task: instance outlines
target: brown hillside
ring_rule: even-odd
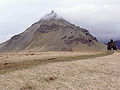
[[[14,52],[21,51],[73,51],[90,50],[101,50],[105,49],[106,46],[98,41],[97,40],[97,39],[90,34],[88,30],[81,28],[70,23],[64,19],[60,17],[53,11],[51,13],[46,15],[39,21],[35,23],[30,27],[22,33],[14,36],[11,39],[4,43],[0,45],[0,52],[11,52],[16,51]]]

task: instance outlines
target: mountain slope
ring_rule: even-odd
[[[71,51],[78,50],[76,51],[85,50],[100,50],[105,48],[105,45],[97,41],[97,39],[90,34],[86,29],[83,29],[78,26],[76,26],[70,23],[64,19],[60,17],[53,11],[51,13],[46,15],[39,21],[35,23],[30,27],[22,33],[14,36],[9,40],[3,44],[0,45],[0,52],[23,51],[21,50],[28,51],[62,51]]]
[[[120,40],[118,41],[116,41],[117,46],[120,51]]]

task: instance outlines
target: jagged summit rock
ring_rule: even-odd
[[[63,19],[59,16],[52,10],[51,13],[48,14],[44,16],[41,20],[45,20],[56,19],[56,20],[59,19]]]
[[[71,23],[70,23],[63,18],[58,15],[52,10],[49,14],[47,14],[41,18],[38,22],[34,23],[33,25],[37,24],[44,25],[42,24],[46,25],[50,25],[52,23],[57,24],[63,26],[67,25],[71,25]]]
[[[96,50],[101,50],[106,48],[106,46],[98,41],[95,37],[90,34],[88,30],[81,28],[78,26],[74,26],[76,25],[72,24],[64,19],[60,17],[53,11],[52,12],[46,15],[37,22],[33,24],[27,29],[24,32],[14,36],[9,40],[0,45],[0,52],[9,52],[26,51],[71,51]]]

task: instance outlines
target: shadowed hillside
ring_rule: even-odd
[[[120,41],[116,41],[117,47],[120,51]]]

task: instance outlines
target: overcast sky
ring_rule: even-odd
[[[120,41],[120,0],[0,0],[0,43],[3,42],[8,39],[12,36],[21,32],[22,32],[32,24],[37,21],[45,15],[53,10],[60,16],[64,18],[72,23],[80,26],[80,27],[88,29],[92,35],[96,36],[98,39],[104,41],[112,38],[115,39],[119,39]]]

